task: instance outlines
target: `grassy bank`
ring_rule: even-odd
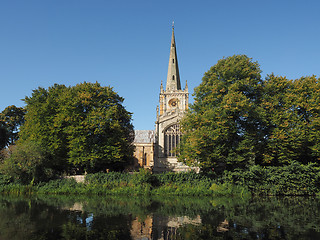
[[[12,181],[3,175],[0,184],[0,192],[4,194],[28,195],[39,194],[53,194],[62,195],[66,194],[85,195],[151,195],[155,196],[159,195],[174,196],[211,196],[215,195],[232,196],[243,196],[250,195],[246,187],[233,186],[224,184],[217,183],[215,179],[205,175],[192,172],[184,173],[172,173],[152,174],[147,171],[142,170],[138,173],[131,174],[115,172],[90,174],[86,175],[85,183],[78,183],[73,179],[58,179],[43,183],[24,185]]]
[[[24,185],[5,176],[0,176],[0,193],[7,194],[25,195],[40,194],[50,194],[65,195],[69,194],[80,195],[145,195],[160,196],[164,195],[169,196],[239,196],[244,197],[252,195],[272,195],[276,196],[283,195],[315,195],[319,194],[320,188],[320,168],[314,164],[304,165],[297,163],[292,163],[291,165],[283,167],[271,167],[253,166],[246,170],[236,170],[232,172],[225,171],[222,175],[210,174],[197,174],[193,172],[181,173],[171,173],[153,174],[144,170],[134,174],[114,172],[90,174],[86,175],[85,183],[78,183],[73,179],[58,179],[35,184]]]

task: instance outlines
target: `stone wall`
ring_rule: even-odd
[[[134,154],[134,156],[136,160],[135,167],[137,167],[152,168],[154,164],[154,143],[134,143],[134,144],[136,148]]]
[[[74,180],[78,183],[82,183],[85,182],[85,175],[76,175],[72,176],[66,176],[62,178],[69,179],[76,179]]]

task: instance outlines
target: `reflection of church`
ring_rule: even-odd
[[[188,225],[201,225],[202,221],[199,215],[193,218],[187,216],[173,217],[166,217],[155,214],[153,215],[149,215],[142,219],[136,217],[131,223],[131,229],[130,233],[132,239],[137,240],[162,240],[177,239],[178,234],[177,232],[180,227]]]
[[[168,68],[167,79],[165,89],[161,81],[159,104],[160,107],[157,107],[157,111],[156,130],[136,130],[134,144],[136,147],[135,153],[136,163],[136,167],[152,168],[154,172],[173,171],[185,171],[191,169],[184,164],[177,162],[176,149],[179,145],[181,135],[179,121],[183,116],[188,108],[188,98],[189,96],[187,82],[184,90],[181,89],[181,84],[180,80],[177,55],[174,32],[174,28],[173,26]]]

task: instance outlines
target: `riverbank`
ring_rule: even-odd
[[[182,173],[172,173],[152,174],[144,169],[139,172],[132,174],[115,172],[90,174],[86,175],[84,182],[78,182],[73,178],[69,178],[57,179],[44,183],[25,185],[13,182],[0,185],[0,192],[4,194],[29,195],[39,194],[76,195],[145,195],[190,196],[246,196],[250,194],[246,187],[234,186],[224,184],[220,184],[214,179],[208,176],[192,172]]]
[[[303,165],[296,162],[284,167],[264,167],[255,165],[246,170],[237,170],[230,172],[226,171],[222,174],[218,175],[214,173],[204,174],[197,174],[193,172],[152,174],[148,171],[144,170],[133,174],[116,172],[89,174],[85,176],[84,182],[78,182],[74,179],[57,179],[35,184],[24,185],[7,177],[2,175],[0,181],[0,193],[6,194],[27,195],[43,194],[72,195],[96,195],[100,196],[109,195],[134,195],[199,196],[234,196],[247,197],[252,195],[265,196],[277,196],[281,195],[288,196],[306,196],[319,195],[320,187],[320,169],[314,164]]]

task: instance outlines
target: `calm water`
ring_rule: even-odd
[[[12,240],[17,239],[34,239],[38,240],[45,239],[231,239],[320,239],[320,201],[316,198],[295,197],[291,198],[261,198],[246,200],[199,198],[139,198],[80,198],[58,197],[18,198],[0,196],[0,239]]]

